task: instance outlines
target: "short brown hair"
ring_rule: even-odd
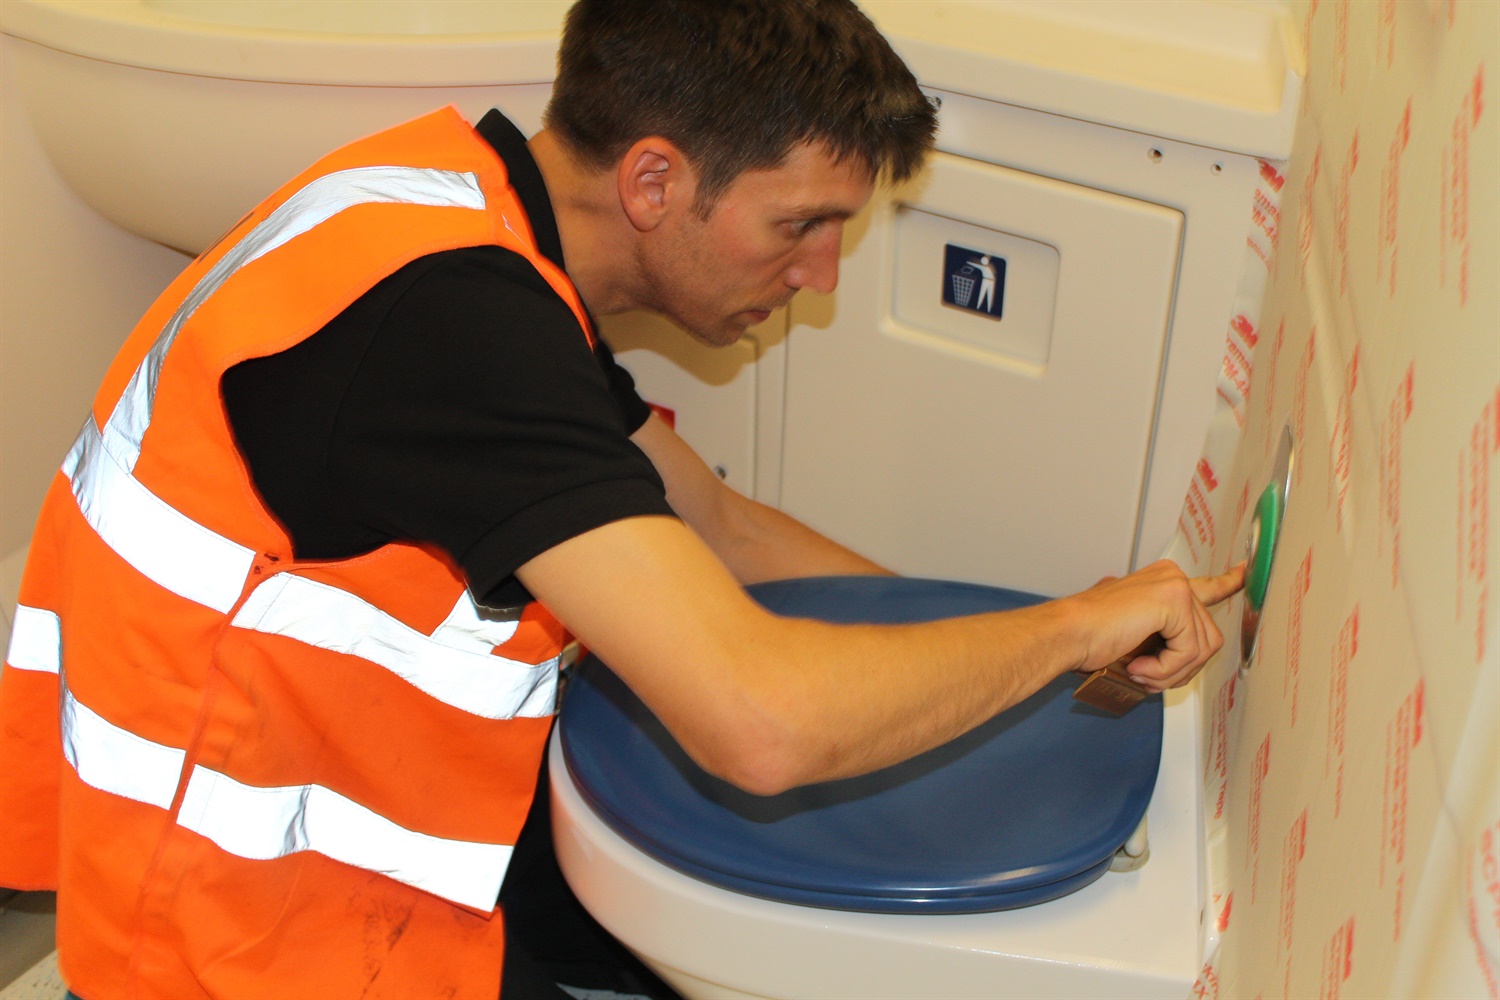
[[[554,92],[543,121],[583,163],[602,169],[613,166],[634,141],[660,134],[683,150],[699,173],[698,207],[706,213],[717,196],[744,170],[778,167],[794,147],[807,142],[821,143],[838,161],[853,159],[864,166],[870,176],[903,180],[919,169],[936,131],[935,111],[902,61],[852,0],[579,0],[567,16]]]

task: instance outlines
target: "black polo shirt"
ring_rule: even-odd
[[[388,276],[317,333],[283,353],[243,362],[224,374],[222,389],[229,420],[263,501],[289,532],[297,559],[351,558],[397,539],[436,544],[461,566],[476,597],[491,606],[511,606],[530,600],[513,572],[530,558],[584,531],[630,516],[671,513],[660,476],[629,438],[650,412],[602,342],[592,351],[573,313],[524,257],[503,248],[482,245],[424,256]],[[514,124],[492,110],[476,128],[503,158],[545,257],[565,267],[556,221],[541,174]]]

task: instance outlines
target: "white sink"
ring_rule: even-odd
[[[146,8],[175,17],[232,26],[278,30],[361,35],[512,34],[519,32],[544,32],[556,34],[570,0],[427,0],[420,2],[372,2],[364,0],[142,0]]]
[[[20,41],[10,47],[21,96],[46,153],[66,182],[98,213],[133,233],[190,253],[200,252],[257,202],[319,156],[345,142],[452,103],[472,121],[497,106],[529,134],[538,128],[554,74],[557,40],[569,0],[381,0],[318,0],[8,0],[0,5],[0,30]]]

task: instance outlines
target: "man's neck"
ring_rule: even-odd
[[[613,174],[580,166],[551,131],[545,128],[530,139],[527,146],[542,173],[555,214],[568,274],[590,311],[597,315],[607,315],[638,307],[632,291],[636,266],[633,250],[634,231],[621,209]]]

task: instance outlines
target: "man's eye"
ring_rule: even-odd
[[[792,232],[797,236],[802,236],[807,235],[817,230],[824,224],[825,220],[821,218],[814,218],[796,222],[792,224]]]

